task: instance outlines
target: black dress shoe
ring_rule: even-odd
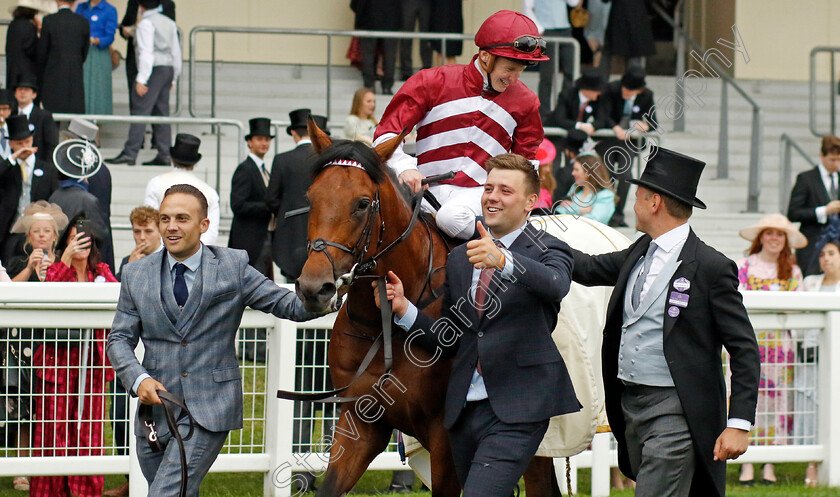
[[[131,166],[135,165],[135,160],[129,158],[122,154],[121,154],[116,157],[111,159],[104,161],[109,164],[124,165],[131,165]]]
[[[157,156],[156,157],[149,161],[143,162],[142,165],[147,166],[169,166],[171,161],[160,158],[162,157]]]

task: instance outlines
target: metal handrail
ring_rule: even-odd
[[[211,102],[210,117],[215,117],[216,91],[216,33],[264,34],[314,36],[326,37],[327,44],[326,53],[326,116],[329,120],[331,116],[331,90],[332,86],[331,71],[333,65],[331,58],[333,37],[387,38],[392,39],[423,39],[442,40],[442,56],[446,57],[446,40],[472,40],[475,36],[471,34],[449,33],[407,32],[352,30],[301,29],[285,28],[265,28],[214,26],[196,26],[190,30],[189,81],[189,114],[194,117],[199,117],[195,108],[196,76],[196,46],[197,34],[208,31],[211,35]],[[575,80],[580,72],[579,60],[580,56],[580,48],[576,39],[569,37],[543,37],[549,43],[555,43],[557,48],[561,45],[572,45],[574,53],[573,76]],[[559,57],[554,58],[555,74],[559,71]],[[556,93],[554,89],[554,78],[552,78],[552,96]]]
[[[791,149],[793,149],[810,164],[816,166],[810,155],[802,149],[800,145],[791,137],[787,133],[783,133],[780,137],[779,202],[779,210],[783,213],[787,213],[788,202],[790,198],[792,172]]]
[[[220,192],[221,176],[221,126],[232,126],[237,128],[238,136],[237,144],[238,158],[244,158],[243,149],[244,137],[246,133],[245,127],[242,122],[232,119],[206,118],[167,117],[155,116],[124,116],[106,115],[72,114],[57,113],[52,115],[55,121],[69,121],[75,118],[80,118],[95,122],[154,124],[212,125],[216,136],[216,172],[215,185],[216,191]]]
[[[705,62],[714,69],[722,80],[718,159],[717,179],[725,179],[729,178],[728,107],[728,97],[727,86],[734,88],[752,107],[751,139],[748,188],[746,212],[758,212],[758,203],[761,190],[761,154],[763,121],[761,107],[737,82],[734,78],[728,75],[725,68],[712,57]],[[703,53],[703,49],[700,44],[689,35],[659,4],[651,4],[654,11],[673,28],[675,35],[690,45],[693,50]],[[677,67],[685,69],[685,46],[681,43],[678,48],[683,47],[677,54]],[[675,89],[678,95],[683,91],[680,79],[682,73],[676,74]],[[675,131],[684,131],[684,122],[675,122]]]
[[[816,46],[811,50],[809,58],[810,73],[809,82],[809,127],[812,134],[817,137],[836,134],[836,98],[837,84],[835,66],[835,54],[840,51],[840,47],[822,46]],[[819,53],[827,53],[831,54],[830,65],[830,82],[829,86],[830,108],[830,131],[825,133],[821,132],[817,129],[816,117],[818,110],[816,107],[816,55]]]

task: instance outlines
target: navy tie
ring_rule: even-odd
[[[176,274],[174,284],[174,293],[175,299],[179,307],[183,308],[188,298],[188,291],[184,275],[187,268],[183,263],[176,263],[174,267]]]

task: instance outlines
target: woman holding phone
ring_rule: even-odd
[[[103,330],[53,329],[44,331],[43,343],[39,346],[33,358],[36,390],[33,456],[103,455],[105,399],[105,384],[114,378],[114,372],[104,352],[107,332]],[[61,259],[48,267],[46,281],[65,282],[117,282],[106,264],[102,263],[92,223],[81,214],[73,218],[59,240],[57,248]],[[72,475],[63,476],[31,477],[30,482],[30,495],[58,495],[68,488],[75,497],[101,496],[104,488],[104,475]]]
[[[36,282],[45,280],[47,268],[56,260],[55,251],[59,232],[67,226],[69,220],[58,205],[41,200],[30,204],[25,208],[24,213],[16,222],[12,228],[11,233],[23,233],[27,236],[23,247],[24,253],[9,260],[7,270],[15,282]]]

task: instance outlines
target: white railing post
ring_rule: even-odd
[[[610,465],[611,461],[610,454],[610,438],[609,433],[599,433],[594,436],[591,444],[592,450],[591,489],[591,497],[606,497],[610,495]]]
[[[264,478],[264,496],[285,497],[292,495],[292,467],[294,463],[292,456],[292,422],[294,414],[293,401],[278,399],[276,395],[277,390],[294,390],[296,343],[297,328],[294,322],[276,319],[274,329],[267,329],[267,342],[268,358],[266,376],[266,418],[265,422],[266,444],[266,451],[269,457],[269,469]]]
[[[834,428],[832,423],[840,414],[840,395],[833,395],[833,380],[840,377],[840,311],[826,312],[826,324],[823,332],[820,337],[819,352],[819,361],[818,432],[819,443],[823,448],[824,458],[819,472],[821,485],[840,486],[840,430]]]
[[[137,454],[137,438],[134,434],[134,425],[139,401],[136,396],[132,396],[130,390],[132,385],[124,386],[127,392],[129,392],[128,415],[128,436],[129,446],[128,450],[129,460],[129,494],[134,497],[145,497],[148,495],[149,487],[141,468]],[[145,349],[142,341],[139,341],[135,349],[135,355],[141,364],[144,358]]]

